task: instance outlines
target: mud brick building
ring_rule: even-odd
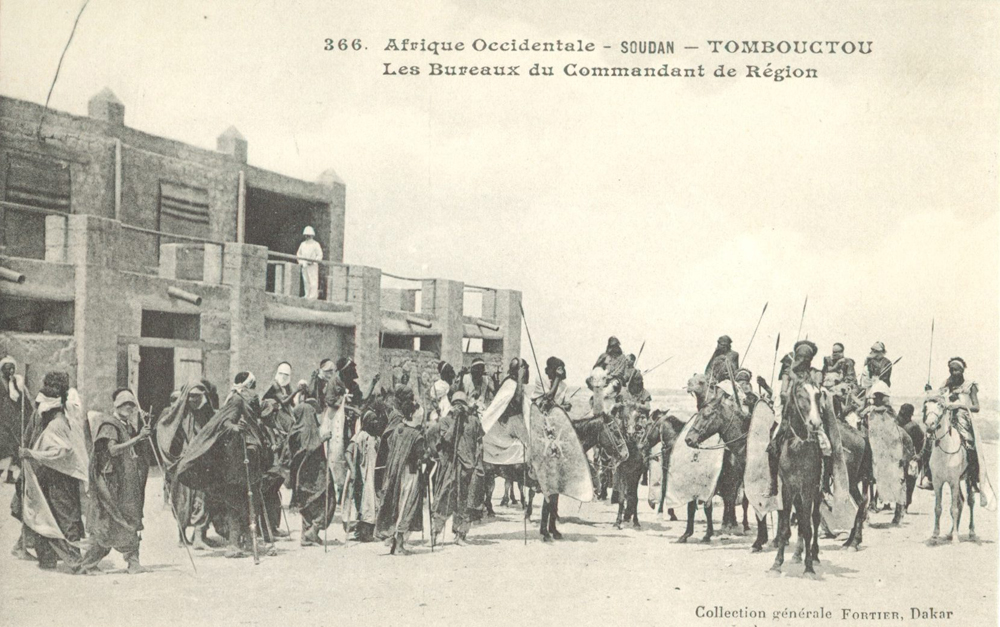
[[[247,140],[232,126],[218,137],[215,151],[148,134],[125,126],[125,107],[107,88],[89,100],[87,117],[49,110],[30,102],[0,97],[0,355],[12,355],[26,371],[29,387],[36,391],[46,370],[66,369],[89,409],[109,409],[111,391],[122,385],[136,390],[143,407],[162,408],[174,388],[204,375],[225,392],[237,371],[252,370],[266,386],[279,360],[291,361],[294,380],[307,379],[323,357],[353,356],[358,364],[363,389],[377,371],[386,387],[408,370],[412,385],[426,391],[439,358],[461,367],[482,356],[493,369],[520,353],[520,292],[468,285],[449,279],[409,279],[383,274],[380,269],[344,263],[346,186],[333,170],[324,171],[315,182],[299,180],[249,165]],[[295,254],[305,225],[312,225],[324,250],[319,300],[304,300]]]

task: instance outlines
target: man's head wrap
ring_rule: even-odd
[[[350,365],[354,363],[352,359],[348,357],[342,357],[337,360],[336,365],[336,370],[339,372],[344,372]]]
[[[874,398],[876,394],[880,394],[886,397],[891,397],[890,389],[886,383],[881,380],[877,380],[872,386],[869,390],[868,394],[869,398]]]
[[[802,340],[795,343],[793,350],[796,359],[802,361],[802,360],[809,361],[814,358],[818,351],[816,344],[808,340]]]
[[[461,403],[467,405],[468,403],[468,398],[464,392],[458,391],[452,396],[451,400],[452,404]]]
[[[485,370],[486,364],[482,358],[474,358],[471,364],[470,369],[481,367]]]
[[[20,402],[20,391],[18,381],[18,375],[15,374],[10,378],[7,391],[11,400],[15,402]],[[10,364],[14,366],[16,373],[16,361],[10,356],[6,356],[0,360],[0,368],[7,364]]]
[[[411,388],[403,386],[398,386],[394,392],[394,396],[398,407],[402,409],[405,404],[413,402],[415,398],[413,390]]]
[[[735,374],[735,380],[738,382],[750,382],[752,377],[752,373],[747,369],[743,368],[739,368]]]
[[[833,344],[833,352],[836,353],[838,352],[843,353],[845,348],[843,344],[838,342]]]
[[[66,372],[58,371],[47,372],[43,380],[43,385],[40,393],[47,397],[60,399],[65,402],[70,386],[69,381],[69,376]]]
[[[958,367],[963,373],[966,368],[966,363],[963,358],[959,357],[953,357],[948,360],[948,364],[949,368],[954,367]]]
[[[446,381],[438,379],[440,380],[435,381],[431,388],[431,395],[434,400],[438,400],[447,395],[450,390],[450,385]]]
[[[256,384],[256,379],[252,372],[244,371],[237,374],[234,380],[234,388],[239,389],[244,389],[249,390],[254,388]]]
[[[728,335],[724,335],[719,337],[717,343],[722,346],[730,347],[733,344],[731,339]]]
[[[138,407],[138,402],[134,394],[128,389],[122,389],[115,394],[113,400],[113,405],[115,409],[117,409],[122,406],[130,403],[137,407]]]
[[[871,352],[875,354],[885,354],[886,350],[884,343],[880,341],[876,341],[871,348]]]
[[[546,362],[546,372],[560,377],[564,379],[566,378],[565,362],[559,358],[551,355]]]
[[[291,365],[287,362],[281,362],[277,367],[274,379],[280,386],[284,387],[290,385],[291,379]]]
[[[615,347],[620,347],[620,342],[617,337],[613,336],[610,336],[607,343],[608,348]]]
[[[455,370],[450,364],[445,362],[441,362],[439,369],[439,374],[441,379],[449,383],[449,384],[453,382],[456,376]]]

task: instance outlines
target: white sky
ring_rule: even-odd
[[[311,181],[332,166],[348,184],[346,260],[408,275],[437,276],[520,290],[541,361],[555,353],[567,361],[572,381],[581,379],[612,333],[633,353],[646,340],[641,366],[676,357],[649,377],[649,387],[679,387],[706,362],[720,333],[730,334],[742,354],[765,301],[770,303],[747,364],[768,376],[778,331],[785,351],[794,339],[804,296],[810,295],[804,330],[825,355],[838,340],[860,364],[873,340],[885,341],[890,357],[904,356],[893,375],[901,394],[918,393],[927,375],[930,320],[936,318],[933,381],[944,379],[946,358],[961,354],[986,394],[995,397],[998,374],[998,125],[1000,121],[1000,32],[996,2],[766,3],[590,3],[526,3],[495,9],[491,3],[397,3],[376,9],[362,3],[247,1],[91,0],[65,61],[50,106],[83,115],[88,97],[108,85],[126,105],[127,125],[208,148],[230,123],[248,137],[251,163]],[[757,63],[755,57],[708,55],[706,39],[873,39],[875,53],[869,56],[769,57],[761,61],[817,67],[822,79],[811,81],[683,81],[679,79],[496,79],[381,76],[381,63],[542,63],[714,65]],[[4,0],[0,9],[0,93],[42,103],[80,1]],[[677,56],[467,54],[439,58],[383,52],[388,37],[471,40],[477,38],[583,39],[616,46],[622,39],[673,39]],[[370,49],[363,53],[321,52],[323,38],[360,37]]]

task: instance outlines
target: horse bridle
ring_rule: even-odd
[[[700,446],[692,447],[700,450],[718,450],[729,447],[731,445],[746,439],[749,435],[749,431],[729,441],[722,441],[719,445],[707,446]],[[728,418],[727,426],[737,419],[738,410]],[[720,404],[720,412],[721,410],[721,402]],[[721,431],[720,433],[720,440],[721,438]]]
[[[941,443],[944,434],[950,434],[953,428],[953,418],[949,416],[947,428],[941,436],[932,438],[935,446],[945,454],[950,456],[958,454],[964,449],[960,440],[958,448],[955,451],[949,452],[944,449]],[[942,412],[939,416],[936,422],[936,428],[932,430],[935,432],[942,426],[941,423],[948,410],[942,407]]]

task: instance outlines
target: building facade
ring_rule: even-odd
[[[465,284],[449,279],[406,279],[382,274],[381,269],[343,263],[346,186],[332,169],[312,183],[248,165],[248,141],[232,126],[218,137],[216,150],[207,150],[126,127],[124,105],[106,88],[88,102],[88,116],[75,116],[16,99],[0,98],[0,354],[14,356],[34,391],[47,370],[66,369],[89,409],[108,410],[113,389],[127,386],[136,391],[143,406],[157,410],[167,403],[171,390],[203,376],[225,391],[237,372],[250,369],[266,385],[280,360],[292,363],[294,380],[307,379],[323,358],[354,357],[363,389],[377,372],[386,388],[407,372],[415,391],[426,392],[440,358],[460,367],[481,356],[493,370],[520,354],[520,292]],[[320,266],[320,299],[304,299],[295,253],[305,225],[313,226],[326,257]]]

